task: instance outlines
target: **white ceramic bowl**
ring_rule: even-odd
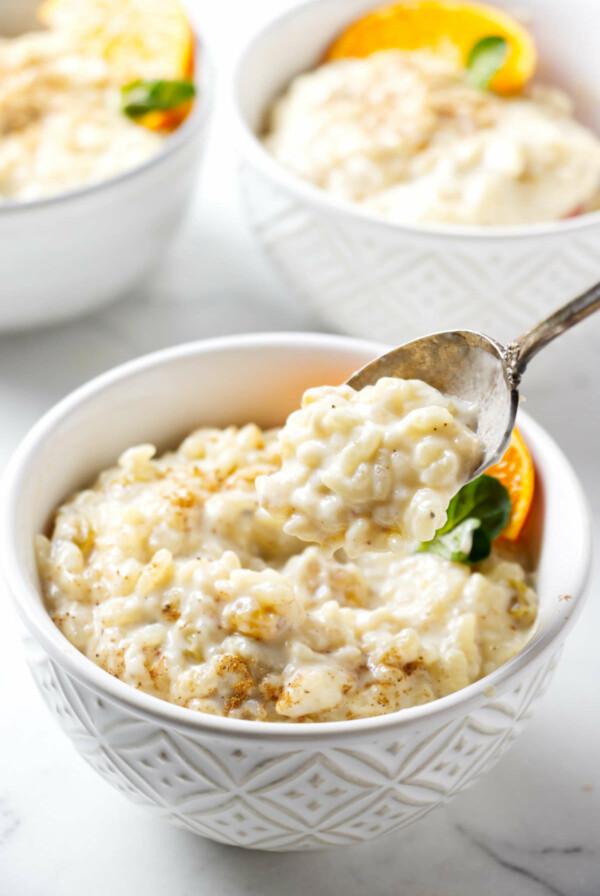
[[[5,476],[0,499],[0,555],[7,584],[28,631],[26,656],[45,702],[86,760],[118,789],[165,818],[214,840],[254,848],[285,850],[352,844],[407,825],[445,802],[491,767],[513,740],[547,686],[558,661],[563,641],[581,606],[590,564],[590,524],[582,491],[569,464],[549,436],[524,413],[518,420],[536,463],[539,486],[530,532],[531,545],[539,545],[540,618],[533,639],[519,655],[483,680],[436,702],[373,719],[304,725],[244,721],[199,714],[142,693],[110,676],[78,652],[51,622],[42,602],[33,554],[33,535],[44,528],[59,501],[86,483],[130,445],[151,440],[164,450],[200,424],[222,425],[252,421],[268,426],[282,421],[297,404],[304,387],[341,380],[375,354],[380,346],[359,340],[308,334],[276,334],[222,338],[176,347],[137,360],[97,378],[64,399],[37,424],[18,449]]]
[[[329,327],[363,337],[399,342],[439,329],[468,327],[486,332],[504,342],[515,337],[559,304],[600,279],[600,213],[537,226],[488,228],[425,225],[403,226],[377,218],[286,172],[264,149],[257,138],[270,103],[297,73],[316,67],[334,36],[368,9],[382,5],[382,0],[313,0],[280,15],[248,39],[237,64],[231,86],[240,160],[240,182],[246,213],[262,247],[298,295],[305,300]],[[593,0],[572,0],[567,9],[564,0],[527,0],[518,8],[531,15],[530,27],[540,51],[539,81],[558,84],[577,100],[578,116],[600,133],[600,106],[598,90],[600,67],[595,28],[597,9]],[[494,5],[514,11],[514,0],[493,0]]]
[[[0,331],[36,326],[72,317],[121,297],[150,271],[167,247],[188,206],[199,165],[213,88],[211,67],[205,47],[197,40],[197,57],[201,62],[197,76],[198,97],[192,112],[183,125],[167,138],[160,152],[141,165],[104,181],[49,198],[33,201],[0,203]],[[24,3],[21,8],[4,0],[0,5],[0,34],[17,32],[31,27],[31,3]],[[22,29],[19,28],[19,9],[22,13]]]

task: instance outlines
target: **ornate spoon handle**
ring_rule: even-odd
[[[593,286],[581,295],[567,303],[516,340],[508,344],[505,351],[505,358],[514,386],[518,386],[521,378],[531,358],[550,342],[580,321],[600,309],[600,283]]]

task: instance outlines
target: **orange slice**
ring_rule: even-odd
[[[45,0],[38,13],[40,20],[46,25],[67,35],[72,45],[92,54],[105,58],[124,85],[136,80],[177,79],[193,74],[193,34],[184,12],[177,0]]]
[[[137,119],[137,123],[142,125],[150,130],[172,132],[178,128],[188,116],[192,108],[193,103],[191,102],[170,110],[160,110],[149,112]]]
[[[521,91],[534,72],[537,54],[531,37],[522,26],[504,12],[487,5],[456,0],[408,0],[404,2],[377,9],[348,27],[331,46],[326,55],[327,60],[349,57],[364,57],[383,49],[427,50],[444,55],[457,63],[465,65],[470,51],[482,37],[497,36],[505,38],[509,47],[509,52],[505,63],[492,79],[489,88],[504,95]]]
[[[496,464],[487,470],[486,474],[497,478],[508,490],[512,504],[511,514],[509,522],[501,534],[505,538],[515,542],[519,537],[527,518],[533,500],[535,481],[535,476],[533,463],[526,445],[516,427],[512,434],[509,446],[502,459]]]

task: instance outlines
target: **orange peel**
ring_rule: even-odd
[[[486,474],[499,480],[508,490],[511,500],[511,515],[508,523],[500,537],[513,541],[518,540],[528,517],[532,503],[535,489],[535,474],[533,462],[526,445],[519,431],[515,428],[512,434],[510,444],[502,459],[496,464],[487,470]]]
[[[501,94],[512,94],[520,92],[533,75],[537,59],[535,45],[527,30],[506,13],[485,4],[462,2],[458,0],[409,0],[377,9],[350,25],[331,45],[326,55],[327,61],[348,57],[364,57],[378,51],[387,49],[414,50],[428,50],[445,56],[455,63],[465,65],[472,47],[484,37],[493,36],[503,37],[507,41],[509,50],[505,63],[490,81],[490,89]]]

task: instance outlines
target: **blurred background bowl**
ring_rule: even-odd
[[[85,759],[114,786],[161,817],[216,841],[252,848],[282,850],[351,845],[409,825],[448,800],[491,768],[514,740],[552,679],[566,636],[582,606],[591,560],[590,520],[582,490],[567,460],[544,430],[523,413],[517,421],[534,459],[538,486],[526,537],[536,565],[540,607],[533,637],[519,654],[484,679],[437,701],[375,718],[303,725],[240,720],[193,712],[134,689],[95,665],[66,640],[45,610],[34,558],[34,535],[46,527],[57,505],[75,490],[84,486],[131,445],[150,441],[162,450],[175,445],[196,426],[256,422],[266,427],[282,423],[308,386],[340,382],[382,350],[382,345],[342,337],[300,333],[225,337],[171,348],[121,366],[79,388],[43,417],[19,447],[5,475],[0,497],[0,556],[7,585],[28,632],[26,655],[37,685],[50,710]],[[192,383],[211,383],[211,388],[189,388]]]
[[[21,202],[0,202],[0,331],[32,327],[73,317],[123,296],[149,273],[167,248],[189,205],[205,141],[213,88],[213,71],[204,43],[196,36],[197,97],[192,111],[184,123],[166,139],[160,152],[139,166],[103,181],[45,199]],[[14,35],[34,28],[37,3],[30,0],[0,0],[0,35]]]
[[[600,279],[600,212],[547,224],[497,228],[393,224],[364,212],[360,206],[341,201],[286,171],[264,150],[258,138],[269,106],[295,75],[318,66],[331,40],[348,24],[369,10],[382,5],[381,0],[315,0],[283,13],[248,38],[238,60],[231,85],[240,160],[240,184],[247,216],[261,246],[286,279],[291,289],[313,309],[327,326],[350,334],[399,343],[433,330],[466,327],[484,331],[506,342],[559,304]],[[562,87],[575,101],[577,117],[600,134],[600,57],[597,52],[594,2],[575,0],[567,8],[562,0],[527,0],[527,22],[540,52],[537,81]],[[513,0],[493,0],[495,6],[514,12]]]

